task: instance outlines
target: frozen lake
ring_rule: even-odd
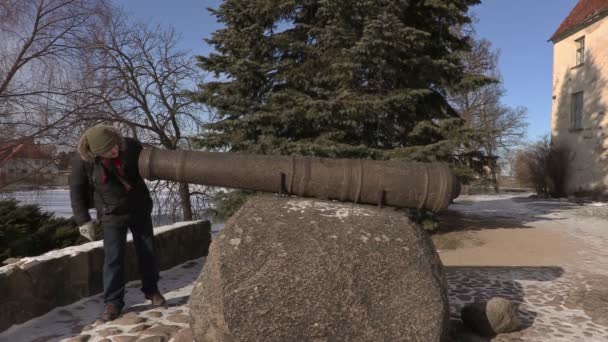
[[[12,192],[8,193],[0,194],[0,198],[13,198],[22,203],[23,204],[35,204],[40,206],[42,210],[54,213],[56,216],[68,218],[72,216],[72,212],[70,204],[69,190],[65,189],[57,189],[53,190],[23,191]]]
[[[0,199],[9,198],[15,199],[23,204],[34,204],[39,206],[44,211],[50,212],[59,217],[69,218],[72,217],[72,212],[70,203],[69,190],[67,189],[50,189],[46,190],[24,191],[18,191],[6,193],[0,193]],[[159,215],[155,209],[153,217],[154,226],[158,226],[171,224],[177,221],[182,221],[178,218],[174,219],[174,215],[164,214]],[[211,229],[215,231],[222,229],[223,223],[219,224],[214,224]],[[95,210],[91,210],[93,217],[94,217]]]

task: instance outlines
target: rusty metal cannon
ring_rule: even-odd
[[[446,208],[452,199],[458,195],[458,182],[446,163],[424,163],[397,161],[382,161],[358,159],[336,159],[313,157],[255,155],[246,154],[188,151],[183,150],[175,151],[155,149],[143,149],[139,159],[139,170],[141,175],[148,180],[167,180],[197,184],[259,191],[360,203],[437,210]]]

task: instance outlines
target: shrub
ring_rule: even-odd
[[[40,255],[51,250],[78,244],[86,241],[80,235],[74,221],[70,219],[56,218],[50,213],[41,211],[39,207],[35,205],[20,205],[16,200],[5,200],[0,202],[0,261],[4,260],[11,257],[20,257]]]
[[[553,145],[546,136],[537,142],[522,150],[517,153],[514,168],[515,174],[518,179],[527,185],[532,186],[539,195],[548,195],[554,197],[562,197],[566,195],[566,185],[570,160],[570,155],[569,151],[566,147]]]

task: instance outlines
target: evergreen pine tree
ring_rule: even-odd
[[[215,48],[215,52],[199,58],[199,67],[214,74],[217,80],[203,84],[195,97],[217,111],[218,120],[207,125],[201,144],[213,148],[222,148],[249,153],[314,155],[328,157],[396,158],[429,161],[439,160],[456,161],[457,150],[475,133],[468,130],[446,99],[446,92],[463,80],[472,77],[464,71],[460,58],[461,52],[469,49],[468,38],[460,34],[457,28],[471,22],[467,12],[478,0],[225,0],[218,9],[209,9],[225,27],[217,30],[207,42]]]

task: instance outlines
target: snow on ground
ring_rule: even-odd
[[[465,215],[481,216],[490,218],[530,220],[533,217],[539,220],[552,217],[552,213],[577,206],[577,204],[569,202],[563,199],[529,199],[532,193],[504,193],[506,194],[488,195],[473,195],[469,196],[465,195],[459,197],[449,206],[449,210],[458,212]]]

